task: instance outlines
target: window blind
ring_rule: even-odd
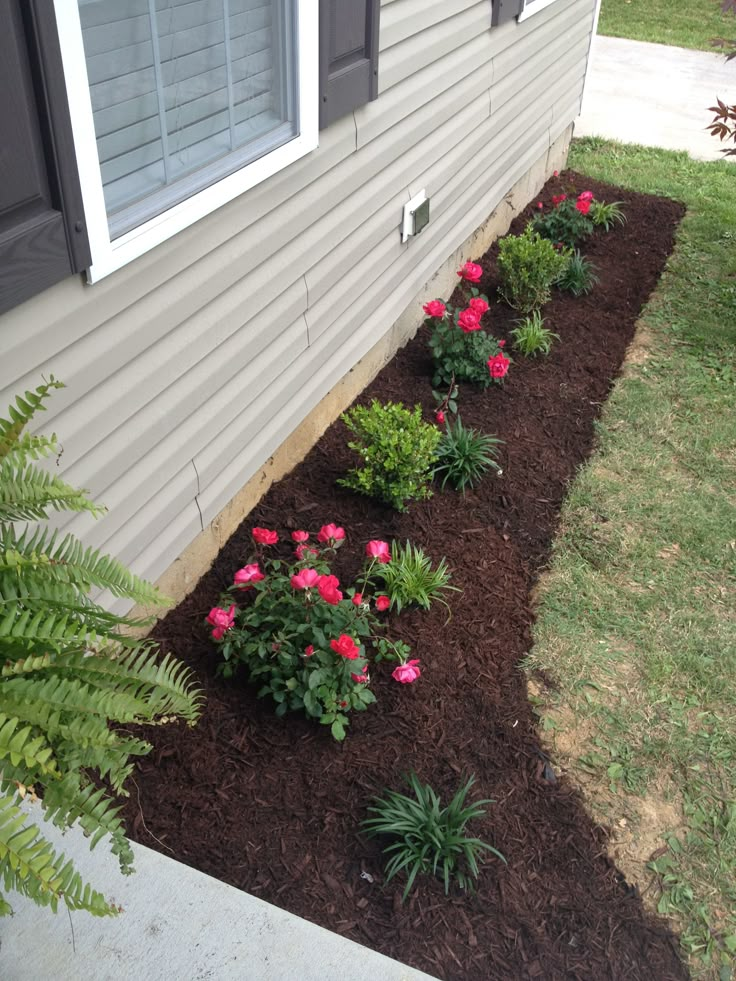
[[[295,86],[296,62],[293,0],[78,0],[100,165],[111,236],[116,237],[296,136],[298,129]]]

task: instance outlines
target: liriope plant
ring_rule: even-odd
[[[113,614],[90,598],[95,589],[147,606],[167,603],[155,587],[136,577],[114,559],[82,545],[73,535],[50,530],[43,522],[54,511],[102,513],[103,509],[37,462],[59,453],[55,436],[30,435],[25,428],[53,390],[63,387],[54,378],[17,399],[0,422],[0,915],[12,912],[6,896],[14,891],[56,911],[60,903],[98,915],[114,914],[117,908],[81,878],[71,862],[53,848],[33,818],[34,811],[63,829],[77,822],[94,846],[108,834],[123,873],[132,872],[132,855],[113,795],[123,794],[135,757],[149,753],[151,746],[118,727],[133,723],[162,724],[180,718],[193,725],[200,711],[201,697],[187,669],[170,656],[161,658],[152,641],[132,639],[131,630],[151,622]]]

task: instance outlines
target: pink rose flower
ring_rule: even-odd
[[[584,191],[579,195],[578,200],[584,200],[590,201],[594,200],[594,195],[592,191]]]
[[[496,343],[498,343],[498,347],[502,349],[504,348],[506,344],[506,340],[501,339]]]
[[[309,538],[309,533],[301,530],[291,532],[291,536],[292,540],[296,543],[302,543],[306,542]]]
[[[317,536],[318,541],[325,543],[334,543],[345,539],[345,532],[343,528],[339,527],[332,523],[323,526],[320,530]]]
[[[370,540],[366,546],[366,552],[367,556],[376,559],[379,563],[384,564],[388,563],[391,559],[390,549],[388,543],[380,540]]]
[[[279,541],[278,534],[274,531],[258,527],[254,527],[252,530],[252,536],[256,542],[256,543],[266,545],[274,545]]]
[[[403,684],[411,683],[421,676],[421,672],[419,666],[419,659],[413,659],[404,664],[398,665],[392,673],[392,677],[397,681]]]
[[[305,649],[304,655],[305,657],[309,657],[313,655],[315,650],[314,645],[310,644]]]
[[[352,598],[352,603],[356,606],[360,606],[363,601],[363,597],[362,593],[355,593]]]
[[[321,597],[324,601],[331,605],[337,605],[343,600],[343,595],[339,588],[339,580],[333,575],[324,575],[320,577],[318,584],[318,590]]]
[[[556,207],[567,199],[567,195],[563,193],[563,194],[553,196],[552,199],[553,206]]]
[[[469,302],[469,308],[478,313],[478,315],[482,317],[489,309],[489,304],[481,297],[474,297]]]
[[[476,331],[480,328],[480,323],[481,315],[476,311],[468,307],[460,313],[458,320],[458,325],[464,333],[468,333]]]
[[[423,310],[427,316],[427,317],[440,319],[444,317],[446,312],[446,305],[441,301],[437,300],[433,300],[423,306]]]
[[[214,627],[212,634],[213,639],[220,640],[226,631],[232,628],[234,620],[235,605],[231,605],[228,611],[218,607],[212,608],[206,619],[208,623]]]
[[[542,210],[544,206],[542,201],[538,201],[537,204],[537,208],[540,210]]]
[[[294,553],[297,558],[301,561],[307,553],[315,556],[319,555],[318,550],[310,547],[303,543],[298,545]]]
[[[441,425],[445,422],[445,413],[441,410],[436,411],[436,419],[437,423]]]
[[[390,606],[390,598],[385,595],[381,595],[376,598],[376,609],[381,612],[388,610]]]
[[[475,283],[479,282],[482,276],[482,267],[478,264],[470,262],[466,262],[457,274],[464,280],[471,283]]]
[[[253,583],[263,580],[265,577],[257,563],[252,563],[242,568],[235,573],[234,578],[234,585],[244,588],[248,588]]]
[[[490,374],[492,378],[502,378],[507,374],[510,362],[510,359],[505,357],[502,352],[490,358],[487,363],[489,368]]]
[[[369,676],[365,673],[361,674],[351,673],[351,679],[356,683],[367,683],[369,680]]]
[[[589,200],[583,200],[577,199],[575,206],[576,208],[581,214],[586,215],[588,214],[590,210],[591,204]]]
[[[359,648],[351,637],[345,634],[341,634],[338,640],[330,640],[330,645],[333,651],[344,658],[351,660],[357,659],[360,653]]]
[[[553,177],[555,177],[555,178],[559,176],[559,171],[555,170],[553,173]]]
[[[291,576],[291,583],[294,589],[308,589],[318,584],[322,577],[316,570],[307,568],[300,571],[300,572]]]

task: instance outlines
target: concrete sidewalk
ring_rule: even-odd
[[[83,877],[124,909],[118,917],[98,919],[80,911],[69,915],[63,907],[56,916],[13,893],[7,896],[15,915],[0,919],[0,978],[4,981],[254,981],[435,981],[430,977],[147,848],[134,843],[136,874],[123,878],[104,840],[91,852],[83,835],[75,827],[65,834],[46,824],[43,832],[66,857],[73,857]],[[219,833],[213,822],[213,837]]]
[[[595,38],[581,116],[576,121],[575,136],[600,136],[626,142],[686,151],[699,160],[736,159],[723,157],[719,150],[723,145],[704,129],[713,119],[707,108],[716,104],[717,96],[728,103],[736,103],[736,61],[727,63],[723,55],[600,35]]]

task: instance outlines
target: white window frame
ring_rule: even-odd
[[[295,138],[220,180],[114,240],[110,238],[96,138],[78,5],[77,0],[53,0],[61,51],[86,222],[93,263],[87,271],[88,283],[94,283],[137,258],[318,147],[318,0],[297,0],[298,108],[299,132]]]
[[[557,0],[533,0],[530,4],[530,0],[524,0],[524,8],[518,16],[518,22],[522,22],[540,11],[556,1]]]

